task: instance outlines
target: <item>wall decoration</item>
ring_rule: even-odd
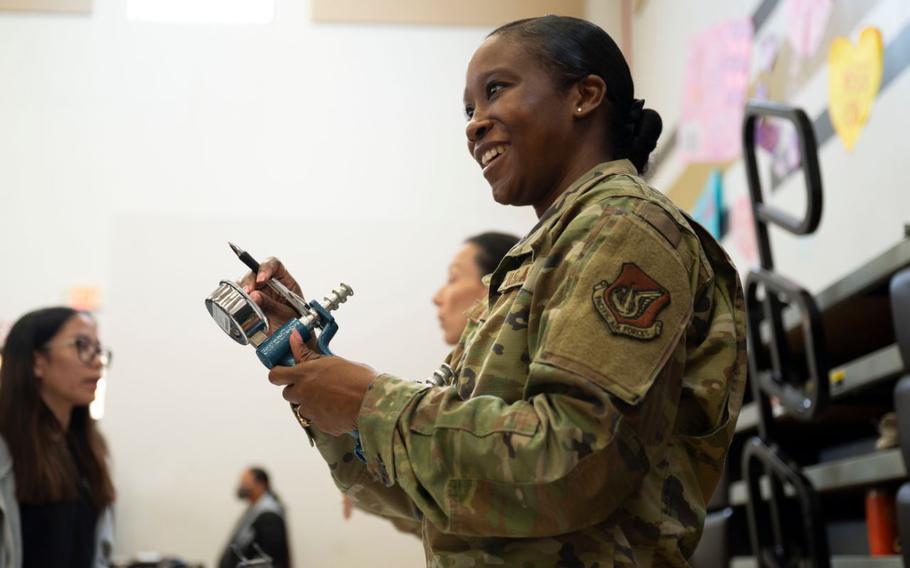
[[[790,42],[797,54],[804,58],[809,58],[816,53],[820,45],[832,11],[832,0],[787,0],[788,31]]]
[[[692,217],[717,239],[723,237],[724,229],[722,174],[719,170],[713,170],[710,175],[701,194],[698,198],[692,211]]]
[[[754,48],[754,64],[756,71],[756,76],[752,98],[756,100],[767,100],[771,99],[770,79],[780,50],[781,40],[779,36],[770,34],[758,41]],[[775,122],[765,117],[760,117],[756,123],[756,144],[768,153],[773,153],[779,138],[779,130]]]
[[[881,32],[877,28],[867,27],[862,30],[858,44],[854,46],[849,40],[843,37],[835,38],[830,48],[828,60],[829,70],[828,93],[830,118],[835,131],[847,150],[852,150],[868,119],[882,80],[884,51]]]
[[[777,135],[772,151],[771,176],[771,188],[778,188],[782,180],[801,167],[801,153],[798,134],[793,123],[787,120],[778,120],[775,124]]]
[[[741,129],[749,79],[749,70],[753,31],[751,18],[730,21],[710,29],[692,39],[689,48],[679,133],[683,160],[690,162],[722,162],[736,158],[741,152]]]
[[[773,68],[777,60],[781,45],[781,41],[780,37],[774,34],[769,34],[764,37],[754,46],[755,54],[755,61],[756,69],[759,74],[770,72]]]
[[[728,235],[733,249],[741,260],[738,265],[741,272],[757,265],[758,253],[753,217],[751,200],[748,192],[741,192],[732,202],[729,214],[729,230]]]
[[[756,141],[758,146],[769,153],[773,153],[778,146],[781,137],[780,128],[774,122],[764,117],[757,121],[756,134]]]

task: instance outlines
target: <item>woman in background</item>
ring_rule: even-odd
[[[484,298],[488,291],[487,285],[482,280],[484,276],[493,272],[506,254],[520,240],[515,235],[497,232],[486,232],[466,239],[462,247],[453,258],[449,266],[447,281],[433,296],[432,301],[437,307],[438,318],[445,342],[449,345],[457,344],[467,323],[466,311],[476,302]],[[401,519],[392,519],[394,525],[401,531],[419,534],[419,524]],[[348,496],[343,494],[343,516],[346,520],[351,516],[354,506]]]
[[[436,292],[432,299],[438,310],[438,317],[447,345],[453,345],[457,343],[466,325],[466,311],[477,301],[485,297],[487,293],[487,285],[481,280],[484,276],[493,272],[507,252],[517,243],[518,238],[509,234],[494,232],[487,232],[468,238],[449,266],[447,282]]]
[[[98,341],[97,324],[90,314],[65,307],[53,307],[28,313],[14,324],[6,340],[0,372],[0,501],[2,529],[0,533],[0,568],[82,568],[107,565],[111,551],[109,507],[115,499],[115,493],[106,461],[106,445],[88,409],[111,353]]]

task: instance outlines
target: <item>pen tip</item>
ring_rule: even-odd
[[[235,253],[236,254],[240,255],[243,251],[233,243],[229,241],[229,243],[228,243],[231,248]]]

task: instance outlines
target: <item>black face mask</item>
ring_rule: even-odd
[[[246,488],[242,486],[237,488],[236,493],[237,498],[241,500],[247,500],[250,496],[250,491]]]

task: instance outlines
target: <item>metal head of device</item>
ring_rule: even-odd
[[[211,316],[222,330],[235,341],[241,345],[252,344],[256,348],[268,337],[269,329],[268,321],[263,311],[243,289],[233,282],[222,280],[217,288],[205,300],[206,307]]]

